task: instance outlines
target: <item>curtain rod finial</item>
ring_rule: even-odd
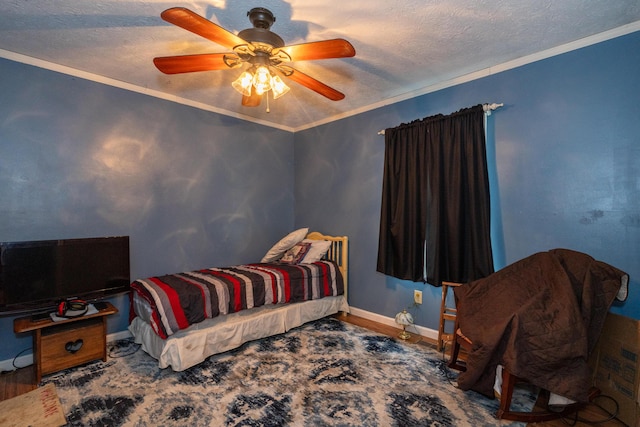
[[[493,103],[489,104],[483,104],[483,109],[485,113],[487,116],[491,115],[491,111],[496,110],[496,109],[504,106],[504,104],[502,103]]]

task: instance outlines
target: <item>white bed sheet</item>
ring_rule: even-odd
[[[206,320],[176,333],[164,340],[155,333],[149,324],[139,316],[145,316],[143,307],[136,306],[136,313],[141,314],[133,320],[129,327],[136,343],[141,344],[143,350],[158,360],[160,369],[170,367],[175,371],[182,371],[203,361],[209,356],[236,348],[247,342],[282,333],[308,322],[319,319],[338,312],[349,312],[349,307],[344,296],[340,295],[286,305],[265,306]]]

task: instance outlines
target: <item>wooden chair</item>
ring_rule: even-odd
[[[455,322],[457,312],[455,306],[448,306],[447,301],[449,290],[462,285],[461,283],[450,282],[442,281],[442,295],[440,313],[440,318],[437,342],[437,350],[440,351],[445,347],[447,342],[453,342],[454,333],[445,333],[446,321]]]
[[[511,410],[511,403],[514,390],[516,384],[529,382],[512,374],[506,368],[502,368],[502,383],[500,397],[500,404],[496,414],[496,418],[529,423],[533,423],[553,420],[563,418],[577,411],[586,405],[586,403],[580,402],[564,406],[563,409],[556,411],[548,410],[534,410],[530,412],[514,411]],[[461,350],[470,351],[472,347],[472,341],[462,333],[456,319],[454,337],[451,349],[451,354],[448,366],[453,369],[464,371],[466,370],[465,362],[459,359]],[[592,387],[589,394],[589,402],[599,395],[599,389]],[[542,403],[543,407],[548,407],[549,393],[545,390],[540,391],[545,394]]]

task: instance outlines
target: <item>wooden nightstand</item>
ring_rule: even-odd
[[[106,302],[106,306],[96,313],[75,318],[55,322],[51,319],[35,320],[30,316],[14,319],[14,329],[15,333],[33,332],[33,339],[34,362],[36,369],[36,384],[41,381],[42,376],[98,359],[107,360],[106,345],[106,316],[119,312],[111,303]]]

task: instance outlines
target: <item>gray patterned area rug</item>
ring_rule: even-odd
[[[422,345],[405,343],[332,318],[327,318],[307,324],[281,335],[249,343],[236,350],[211,357],[202,363],[182,372],[158,369],[157,362],[129,339],[109,343],[110,356],[107,362],[99,361],[44,377],[43,383],[55,383],[69,426],[375,426],[503,426],[520,424],[497,421],[494,416],[498,403],[473,392],[464,392],[456,388],[455,372],[448,370],[440,354]],[[514,401],[523,411],[532,408],[536,397],[530,392],[515,396]]]

